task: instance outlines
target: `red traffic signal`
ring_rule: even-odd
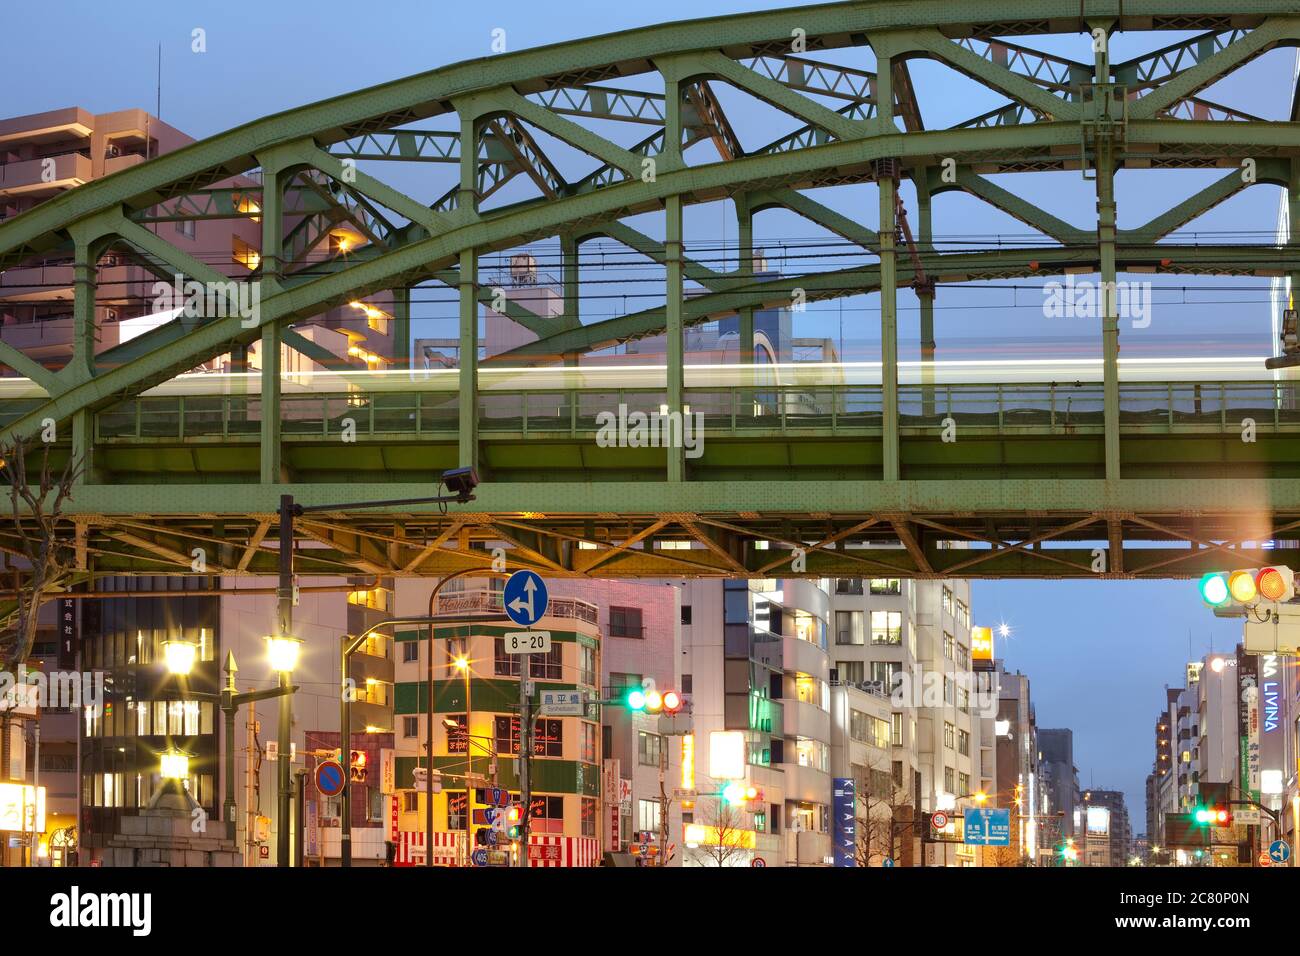
[[[365,751],[357,750],[351,750],[349,757],[350,776],[352,781],[357,782],[365,782],[367,775],[367,756]]]

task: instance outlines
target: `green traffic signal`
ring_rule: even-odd
[[[1216,572],[1207,574],[1202,577],[1200,583],[1200,592],[1203,602],[1212,607],[1220,607],[1228,604],[1231,597],[1226,574]]]

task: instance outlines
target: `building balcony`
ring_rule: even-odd
[[[790,800],[826,804],[831,802],[831,779],[829,774],[813,768],[792,763],[785,763],[780,765],[785,777],[785,799]]]
[[[92,164],[90,158],[77,151],[54,156],[14,162],[0,166],[0,197],[52,195],[87,182],[92,178]],[[47,168],[47,160],[53,161]]]
[[[814,705],[794,699],[783,700],[784,712],[784,730],[787,735],[804,737],[824,742],[830,742],[830,729],[829,714]]]
[[[349,675],[360,684],[364,684],[367,679],[392,684],[394,680],[394,663],[389,659],[371,656],[364,654],[354,654],[349,660]]]
[[[782,639],[782,657],[781,666],[786,672],[803,673],[820,680],[828,680],[829,662],[827,653],[815,644],[797,637],[787,636]]]
[[[489,589],[476,589],[457,592],[444,592],[439,594],[435,601],[434,608],[435,615],[475,613],[492,614],[504,614],[503,592]],[[552,597],[543,619],[550,618],[571,619],[583,622],[598,627],[598,610],[596,605],[577,599]]]

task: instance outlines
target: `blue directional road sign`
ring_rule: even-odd
[[[1280,839],[1272,842],[1269,849],[1269,857],[1274,864],[1284,864],[1288,861],[1291,852],[1289,844],[1285,841]]]
[[[964,843],[968,845],[997,846],[1010,846],[1010,810],[993,808],[967,808],[964,812]]]
[[[478,848],[473,851],[471,858],[473,865],[478,866],[486,866],[488,861],[488,852],[486,848]]]
[[[548,591],[541,577],[534,572],[527,570],[520,570],[511,575],[505,584],[503,597],[506,614],[515,623],[524,627],[530,627],[543,616],[548,605]]]
[[[882,866],[886,868],[893,868],[895,865],[893,858],[885,858],[882,862]]]

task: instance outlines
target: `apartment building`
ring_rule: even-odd
[[[192,138],[141,109],[95,114],[76,106],[0,120],[0,222],[80,185],[132,167],[193,142]],[[406,362],[409,304],[403,296],[384,293],[337,307],[295,327],[305,352],[286,345],[281,348],[281,369],[298,374],[326,368],[382,368]],[[0,340],[50,368],[61,368],[73,353],[73,264],[66,257],[45,259],[0,273]],[[154,208],[144,226],[197,260],[228,277],[242,280],[254,275],[261,261],[260,179],[242,175],[213,184],[233,190],[230,209],[223,215],[185,219]],[[150,266],[148,258],[127,244],[116,243],[103,252],[94,275],[96,298],[93,357],[104,355],[175,317],[174,304],[160,304],[153,287],[161,280],[172,284],[174,271],[168,266]],[[308,214],[285,216],[286,260],[304,265],[368,241],[346,217],[335,217],[327,230]],[[258,344],[210,360],[199,371],[249,372],[261,367]],[[318,174],[304,172],[290,188],[311,193],[316,203],[331,194],[329,182]],[[0,375],[16,374],[0,365]]]
[[[433,614],[447,620],[433,627],[433,687],[428,682],[430,643],[427,627],[397,629],[394,700],[397,808],[391,831],[399,863],[422,864],[429,854],[442,865],[468,865],[476,849],[486,862],[509,866],[518,847],[494,844],[486,809],[520,801],[519,773],[520,725],[520,679],[528,677],[535,695],[544,690],[569,690],[593,702],[601,699],[601,623],[598,605],[574,597],[552,596],[546,613],[532,629],[551,632],[551,653],[517,656],[506,652],[504,635],[519,628],[502,620],[503,604],[500,580],[449,580],[433,602]],[[539,716],[533,724],[529,866],[594,866],[599,860],[603,762],[603,744],[598,713],[590,704],[583,716]],[[397,595],[398,617],[427,615],[435,582],[426,579],[405,580]],[[433,798],[434,829],[426,833],[426,792],[414,787],[416,766],[430,766],[438,782]],[[426,765],[424,746],[430,713],[432,717],[433,752]]]
[[[997,805],[1012,808],[1011,840],[1008,855],[1017,860],[1038,861],[1040,841],[1038,833],[1043,804],[1038,773],[1038,746],[1035,709],[1031,700],[1029,677],[1018,672],[1008,673],[1000,666],[998,672],[999,704],[998,719],[1000,732],[996,742],[997,789],[996,794]]]
[[[914,812],[952,811],[973,803],[977,794],[986,793],[993,779],[992,718],[994,697],[986,693],[989,682],[974,670],[969,585],[966,581],[907,581],[896,578],[836,579],[830,588],[833,614],[832,679],[891,697],[891,754],[888,768],[898,793],[895,799],[906,820]],[[975,847],[932,844],[926,847],[926,865],[976,865],[978,858]]]

